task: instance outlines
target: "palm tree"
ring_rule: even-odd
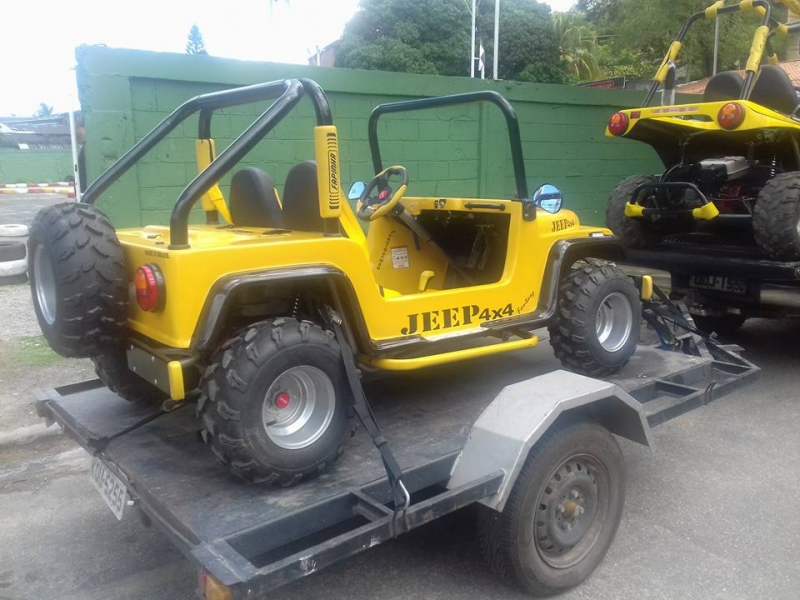
[[[557,12],[552,15],[552,22],[555,34],[559,44],[561,60],[567,73],[580,81],[589,81],[598,79],[603,75],[595,55],[598,47],[596,32],[581,17],[572,13],[565,13]]]

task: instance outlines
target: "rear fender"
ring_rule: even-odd
[[[319,265],[300,268],[280,269],[234,274],[221,278],[214,284],[204,305],[193,336],[190,349],[195,353],[203,354],[213,352],[225,340],[221,339],[227,319],[233,307],[236,293],[249,289],[297,282],[305,284],[319,282],[324,284],[326,299],[343,318],[343,328],[350,344],[357,349],[369,347],[369,336],[352,285],[342,271],[329,266]]]

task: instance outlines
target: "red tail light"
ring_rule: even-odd
[[[137,269],[134,280],[137,302],[143,311],[153,312],[162,310],[164,306],[166,298],[166,294],[163,275],[157,265],[151,264],[147,264]]]
[[[718,122],[721,127],[727,130],[732,130],[741,125],[745,117],[745,108],[740,104],[731,102],[724,105],[719,111],[717,117]]]
[[[608,128],[610,133],[615,136],[623,135],[627,131],[629,124],[629,119],[626,114],[619,112],[612,115],[608,123]]]

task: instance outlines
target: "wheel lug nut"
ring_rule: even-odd
[[[563,505],[558,505],[557,509],[558,513],[563,515],[565,513],[565,509]]]
[[[579,492],[576,490],[572,490],[571,493],[571,497],[574,499],[578,499],[580,496]]]
[[[578,506],[576,510],[576,511],[578,515],[582,515],[585,511],[584,507],[582,506]]]

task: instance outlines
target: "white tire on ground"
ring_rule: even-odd
[[[22,224],[0,224],[0,237],[23,237],[29,235],[29,226]]]
[[[22,258],[22,259],[0,262],[0,277],[8,277],[20,275],[26,273],[27,269],[27,258]]]

